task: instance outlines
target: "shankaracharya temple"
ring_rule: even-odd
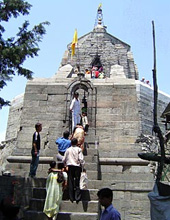
[[[84,219],[88,220],[99,219],[99,203],[97,197],[97,191],[104,187],[110,187],[113,191],[113,205],[120,211],[122,220],[150,220],[150,202],[148,198],[148,194],[153,188],[155,181],[154,176],[149,165],[149,161],[140,159],[137,154],[142,152],[142,145],[136,140],[142,135],[152,135],[153,119],[153,108],[154,104],[153,93],[153,87],[139,80],[139,73],[132,54],[130,45],[115,37],[108,33],[103,23],[103,13],[100,6],[97,11],[97,16],[96,23],[93,30],[83,36],[79,37],[75,49],[75,54],[72,56],[71,41],[67,46],[67,48],[61,60],[60,66],[55,75],[50,78],[35,78],[27,82],[24,94],[15,97],[11,102],[9,114],[5,141],[1,151],[1,170],[3,174],[9,174],[0,176],[0,185],[3,190],[0,199],[7,194],[6,187],[10,193],[13,189],[16,203],[21,206],[21,215],[25,219],[46,220],[47,218],[42,211],[45,199],[45,185],[50,161],[56,160],[57,150],[57,146],[54,141],[63,135],[63,132],[67,130],[72,132],[72,120],[69,107],[72,100],[74,92],[78,92],[81,103],[81,108],[85,110],[87,114],[89,125],[88,133],[85,137],[85,151],[84,155],[86,172],[88,177],[88,189],[82,192],[82,201],[77,204],[69,201],[66,196],[63,198],[57,219],[68,219],[73,220]],[[41,132],[41,148],[39,165],[37,171],[37,178],[31,179],[28,177],[31,159],[32,137],[37,122],[41,122],[43,128]],[[160,91],[158,92],[157,113],[158,123],[163,132],[166,132],[165,124],[161,116],[170,101],[170,96]]]

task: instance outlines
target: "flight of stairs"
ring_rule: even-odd
[[[104,187],[110,187],[113,191],[113,205],[118,209],[121,214],[121,220],[135,220],[137,219],[142,220],[150,220],[150,203],[147,194],[152,190],[154,182],[153,177],[148,166],[148,162],[141,160],[136,156],[140,149],[136,146],[130,147],[126,144],[127,150],[121,150],[123,146],[119,150],[114,146],[114,151],[107,150],[108,144],[105,145],[106,150],[101,155],[101,145],[99,144],[98,149],[95,149],[95,141],[96,139],[95,134],[90,131],[86,137],[86,141],[88,144],[85,153],[85,168],[86,168],[89,181],[88,186],[88,190],[82,191],[82,200],[78,204],[70,202],[66,191],[64,194],[57,220],[64,219],[73,220],[84,219],[95,220],[99,219],[98,214],[100,209],[97,198],[97,191]],[[15,173],[19,175],[20,174],[18,181],[20,182],[18,191],[16,194],[22,207],[22,213],[24,213],[24,220],[48,220],[47,216],[42,212],[43,210],[45,200],[46,192],[45,188],[47,175],[47,171],[49,167],[49,161],[56,158],[56,150],[53,148],[53,155],[51,152],[41,157],[37,172],[37,179],[32,179],[28,178],[28,174],[30,163],[30,156],[12,156],[9,166],[16,170]],[[17,196],[21,193],[20,197]]]
[[[66,190],[63,195],[63,198],[58,216],[57,215],[57,220],[64,219],[75,220],[82,219],[90,220],[94,220],[98,219],[98,214],[99,206],[97,198],[97,191],[98,191],[95,186],[98,178],[98,153],[97,149],[94,149],[94,145],[92,146],[93,145],[87,147],[87,152],[85,152],[85,163],[86,161],[85,168],[86,168],[89,181],[89,185],[88,190],[82,190],[82,201],[80,201],[77,205],[76,202],[72,203],[69,201],[68,196],[68,191]],[[24,220],[28,220],[32,219],[39,220],[46,220],[48,219],[46,215],[42,212],[43,210],[45,199],[46,193],[45,186],[46,182],[46,178],[38,178],[36,179],[32,179],[33,191],[32,195],[33,195],[30,201],[29,208],[25,211],[24,216]]]

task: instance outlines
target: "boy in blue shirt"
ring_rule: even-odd
[[[57,157],[58,161],[62,161],[62,159],[66,150],[71,146],[71,140],[69,140],[69,135],[70,135],[69,131],[65,131],[63,134],[63,137],[58,138],[55,143],[58,145],[58,153]]]
[[[105,208],[102,212],[100,218],[100,220],[121,220],[121,217],[119,212],[113,207],[112,203],[113,197],[113,193],[111,189],[107,188],[102,188],[104,189],[99,190],[97,194],[100,204]]]

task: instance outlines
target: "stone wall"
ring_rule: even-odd
[[[20,207],[20,211],[19,212],[18,217],[23,217],[24,213],[24,212],[29,206],[30,200],[32,196],[34,184],[29,178],[26,179],[22,177],[10,176],[0,176],[0,203],[3,199],[12,198],[13,198],[14,204]],[[44,184],[45,180],[43,178],[43,183],[41,183],[40,179],[38,182],[38,186],[41,187],[43,186],[44,188]],[[2,213],[0,210],[0,219],[2,219]]]
[[[6,200],[12,198],[16,197],[15,196],[15,185],[19,183],[15,177],[5,176],[0,176],[0,205],[2,201],[2,200]],[[0,208],[0,219],[4,218],[3,217],[1,210]]]
[[[92,65],[91,64],[97,53],[99,55],[101,63],[102,63],[105,75],[108,77],[110,76],[111,66],[117,64],[123,66],[126,77],[129,78],[137,79],[139,78],[137,69],[135,64],[134,63],[133,55],[131,51],[130,50],[130,46],[122,41],[111,35],[107,33],[105,29],[102,27],[98,28],[98,27],[91,32],[85,35],[78,39],[78,45],[76,48],[75,56],[71,58],[71,44],[68,45],[68,51],[65,52],[62,60],[61,65],[63,66],[69,63],[74,67],[76,67],[77,63],[79,63],[81,72],[84,72],[86,68],[91,69]]]
[[[65,110],[66,88],[63,83],[54,83],[54,79],[53,81],[43,80],[44,79],[36,81],[29,81],[26,87],[23,108],[23,112],[21,118],[20,126],[21,128],[17,138],[17,144],[15,154],[19,154],[30,155],[30,152],[32,144],[32,136],[35,129],[35,125],[37,122],[41,122],[43,127],[41,134],[41,155],[46,155],[52,154],[52,151],[56,149],[55,141],[58,136],[61,136],[64,129],[63,126],[63,122]]]
[[[136,152],[137,148],[135,144],[136,139],[139,134],[140,129],[140,124],[139,111],[136,93],[136,89],[135,80],[126,79],[117,81],[109,79],[108,81],[102,84],[98,84],[94,82],[94,84],[97,88],[97,111],[96,122],[97,126],[96,128],[99,139],[99,152],[101,157],[132,157],[136,156]]]
[[[153,121],[153,114],[154,104],[154,100],[153,93],[154,95],[153,87],[151,87],[145,84],[140,82],[141,81],[136,81],[136,87],[138,100],[139,108],[139,112],[141,120],[141,124],[142,128],[141,133],[152,135]],[[158,123],[163,133],[165,133],[165,127],[163,123],[162,122],[163,118],[162,120],[161,116],[166,107],[170,101],[170,95],[164,93],[160,91],[158,91],[158,95],[157,112],[157,117]]]
[[[6,136],[5,140],[7,141],[11,139],[16,138],[18,133],[20,129],[21,113],[22,115],[23,106],[24,94],[22,94],[16,97],[11,101],[11,105],[9,113],[8,121],[7,125]]]
[[[99,140],[99,153],[101,157],[137,157],[137,153],[141,151],[141,149],[139,145],[134,142],[141,133],[147,134],[152,132],[153,120],[153,92],[152,88],[146,85],[132,79],[122,78],[110,78],[108,79],[91,79],[90,82],[93,86],[93,91],[88,98],[88,106],[92,113],[89,120],[90,126],[90,131],[91,135],[88,136],[88,141],[92,141]],[[13,152],[13,155],[30,155],[30,153],[32,142],[32,135],[35,129],[34,127],[37,122],[41,122],[43,126],[43,129],[41,133],[42,146],[41,156],[51,156],[56,152],[57,148],[55,142],[56,138],[62,136],[63,131],[70,128],[68,120],[64,122],[66,114],[69,115],[69,107],[71,99],[71,95],[68,96],[68,88],[75,80],[71,78],[68,78],[62,81],[60,78],[52,78],[50,79],[37,79],[28,82],[26,87],[22,111],[22,115],[18,115],[19,120],[18,120],[16,125],[15,116],[13,124],[20,129],[15,135],[17,138],[16,146]],[[170,99],[170,97],[162,93],[159,93],[158,110],[158,122],[164,127],[161,122],[160,116]],[[12,105],[9,118],[12,119],[14,113],[19,110]],[[7,131],[14,129],[9,125]],[[77,84],[78,91],[81,86]],[[93,124],[90,120],[93,119]]]

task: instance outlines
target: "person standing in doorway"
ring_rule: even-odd
[[[100,220],[121,220],[121,216],[119,212],[113,207],[112,203],[113,197],[113,193],[111,189],[109,188],[103,188],[99,190],[97,194],[100,204],[105,208],[102,212],[100,218]]]
[[[36,171],[38,167],[39,162],[39,158],[40,144],[41,140],[40,139],[40,133],[42,130],[42,124],[40,123],[36,123],[35,128],[36,131],[34,132],[32,142],[32,151],[31,149],[32,160],[30,166],[30,171],[29,176],[33,178],[36,176]]]
[[[74,138],[71,140],[71,144],[72,146],[67,149],[64,155],[63,160],[64,165],[68,167],[68,180],[69,198],[72,203],[75,199],[77,204],[81,199],[80,182],[80,177],[82,169],[82,165],[83,167],[85,162],[84,159],[84,157],[81,148],[80,148],[77,146],[78,142],[76,138]]]
[[[73,131],[76,125],[80,123],[81,115],[80,102],[79,98],[79,94],[80,93],[76,92],[74,93],[74,97],[72,101],[70,106],[70,110],[72,113],[72,131]]]

